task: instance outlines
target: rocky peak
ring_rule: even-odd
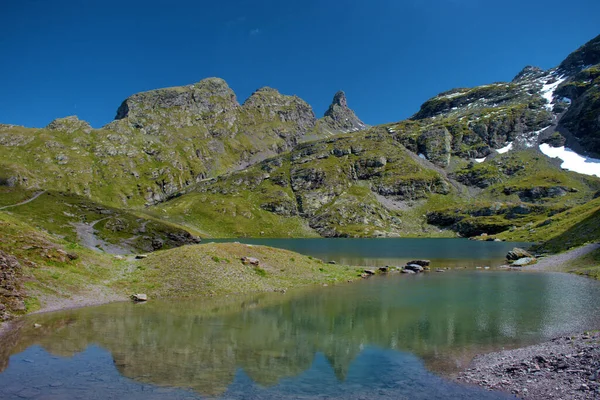
[[[332,103],[330,107],[331,109],[333,105],[337,105],[341,107],[347,108],[347,101],[346,97],[345,92],[341,91],[338,91],[334,96]]]
[[[599,35],[588,42],[572,53],[559,65],[558,70],[561,75],[572,75],[590,66],[595,65],[600,63],[600,35]]]
[[[92,128],[88,122],[81,120],[76,116],[67,116],[67,117],[55,119],[46,126],[46,129],[51,130],[65,132],[70,134],[80,130],[86,133],[90,133],[92,130]]]
[[[293,136],[295,137],[303,135],[314,127],[316,120],[312,107],[298,96],[283,95],[278,90],[268,87],[262,87],[254,92],[243,104],[242,108],[246,113],[248,118],[253,120],[254,123],[261,123],[277,120],[290,125],[291,131],[287,133],[280,132],[280,136]]]
[[[527,66],[522,70],[513,78],[512,82],[518,82],[526,80],[536,79],[546,74],[546,72],[540,68],[535,66]]]
[[[153,90],[132,95],[123,102],[117,111],[116,120],[127,118],[142,118],[151,120],[164,119],[166,111],[182,111],[187,114],[197,115],[209,112],[222,113],[239,107],[235,94],[223,79],[217,78],[207,78],[195,84],[184,86]]]
[[[368,126],[359,119],[352,110],[348,107],[346,95],[343,91],[338,91],[334,96],[331,104],[325,113],[322,121],[330,130],[343,133],[359,131],[367,128]]]

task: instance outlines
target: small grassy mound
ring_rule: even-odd
[[[359,270],[351,267],[327,264],[308,256],[304,256],[290,251],[262,246],[253,246],[236,243],[212,243],[184,247],[153,253],[146,258],[140,261],[138,267],[122,283],[131,291],[147,293],[150,297],[184,297],[278,291],[283,291],[289,288],[316,284],[333,283],[356,279]],[[256,257],[260,262],[259,266],[246,265],[241,262],[242,257]]]

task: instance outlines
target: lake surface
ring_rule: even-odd
[[[339,263],[349,265],[382,267],[387,265],[396,266],[404,265],[408,261],[416,259],[428,259],[432,261],[434,267],[460,267],[497,266],[502,265],[505,261],[506,253],[516,247],[528,247],[531,243],[511,242],[486,242],[447,238],[431,239],[382,238],[372,239],[329,239],[318,238],[314,239],[206,239],[205,242],[237,242],[281,248],[316,257],[325,261],[335,261]]]
[[[1,343],[0,358],[0,391],[2,399],[79,399],[193,399],[197,398],[258,399],[300,398],[306,399],[504,399],[510,396],[459,385],[441,377],[459,371],[478,353],[531,344],[562,334],[600,327],[600,283],[566,274],[457,270],[413,276],[395,274],[348,284],[275,294],[179,301],[152,301],[146,304],[122,303],[30,316]],[[33,322],[43,325],[34,329]]]

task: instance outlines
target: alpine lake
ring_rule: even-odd
[[[19,321],[0,344],[0,399],[195,399],[199,398],[250,399],[504,399],[512,396],[457,384],[448,378],[465,367],[476,354],[529,345],[560,335],[600,327],[600,282],[568,274],[498,270],[507,251],[524,243],[482,242],[454,239],[236,239],[244,243],[285,248],[339,264],[373,266],[402,265],[411,259],[431,259],[432,270],[449,267],[444,273],[431,272],[417,275],[387,274],[352,283],[235,297],[154,300],[141,304],[126,302],[33,315]]]

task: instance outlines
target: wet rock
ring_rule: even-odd
[[[389,272],[390,270],[391,269],[387,266],[383,267],[380,267],[379,270],[380,272],[385,273]]]
[[[415,274],[416,272],[412,270],[408,269],[403,269],[402,268],[401,273],[408,274]]]
[[[424,269],[425,268],[420,265],[416,264],[407,264],[404,268],[405,270],[409,270],[413,271],[417,273],[422,272]]]
[[[376,271],[372,269],[365,269],[363,272],[368,275],[375,275],[376,273]]]
[[[414,260],[410,261],[406,264],[415,264],[424,267],[426,267],[430,265],[430,260]]]
[[[512,262],[512,265],[515,266],[525,266],[535,264],[537,261],[537,259],[533,257],[525,257],[521,258]]]

